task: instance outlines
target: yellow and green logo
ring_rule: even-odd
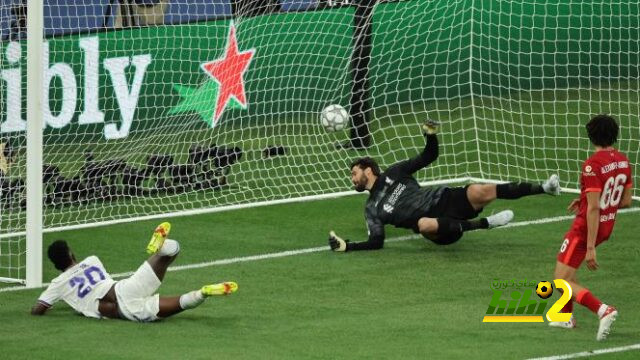
[[[550,322],[564,322],[570,320],[571,313],[561,313],[560,311],[570,300],[572,296],[572,290],[568,282],[562,279],[556,279],[552,281],[555,288],[561,290],[561,297],[552,304],[551,308],[547,311],[548,299],[552,294],[554,289],[551,282],[547,281],[541,281],[537,283],[533,281],[521,280],[493,280],[491,287],[494,293],[482,322],[544,322],[543,316],[546,310],[546,320]]]

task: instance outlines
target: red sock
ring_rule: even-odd
[[[580,304],[588,308],[594,313],[597,314],[598,310],[602,304],[600,300],[594,296],[592,294],[588,289],[582,289],[576,296],[576,301]]]

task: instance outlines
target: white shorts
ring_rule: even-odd
[[[159,305],[159,295],[155,294],[161,283],[151,266],[146,260],[136,271],[133,275],[126,279],[117,282],[115,286],[115,291],[118,303],[118,307],[121,314],[126,318],[132,321],[143,322],[150,322],[158,319]]]

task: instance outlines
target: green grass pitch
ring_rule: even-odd
[[[93,320],[75,314],[65,304],[58,304],[43,318],[32,317],[28,312],[41,290],[25,290],[0,293],[0,347],[3,359],[41,358],[144,359],[198,359],[221,358],[236,359],[437,358],[530,358],[640,343],[640,310],[637,306],[637,266],[640,255],[636,242],[637,212],[619,214],[613,237],[597,250],[601,268],[596,272],[581,270],[578,278],[604,301],[616,305],[621,313],[607,342],[596,343],[597,318],[578,304],[575,308],[579,328],[572,330],[551,328],[541,323],[489,324],[481,322],[493,292],[489,288],[492,279],[550,280],[562,237],[570,224],[569,220],[468,233],[455,245],[440,247],[419,238],[390,242],[380,251],[339,254],[328,251],[169,272],[159,294],[176,295],[212,282],[231,280],[239,282],[239,292],[227,297],[212,298],[198,308],[158,323],[140,324],[117,320]],[[180,241],[183,249],[175,265],[195,264],[215,260],[323,246],[330,228],[352,240],[364,240],[366,231],[362,215],[365,196],[353,196],[336,199],[256,208],[172,219],[172,237]],[[58,238],[68,239],[79,257],[97,254],[112,274],[134,270],[145,258],[144,247],[156,221],[147,221],[45,235],[45,245]],[[572,196],[550,197],[545,195],[513,201],[498,201],[485,210],[484,215],[507,208],[515,210],[517,222],[567,215],[565,209]],[[388,239],[411,235],[407,231],[387,227]],[[605,355],[600,358],[635,358],[639,354],[635,351]],[[57,274],[48,262],[45,266],[45,281]]]

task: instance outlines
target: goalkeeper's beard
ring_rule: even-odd
[[[359,178],[357,183],[354,183],[354,189],[358,192],[362,192],[366,190],[367,179],[363,174],[363,176]]]

